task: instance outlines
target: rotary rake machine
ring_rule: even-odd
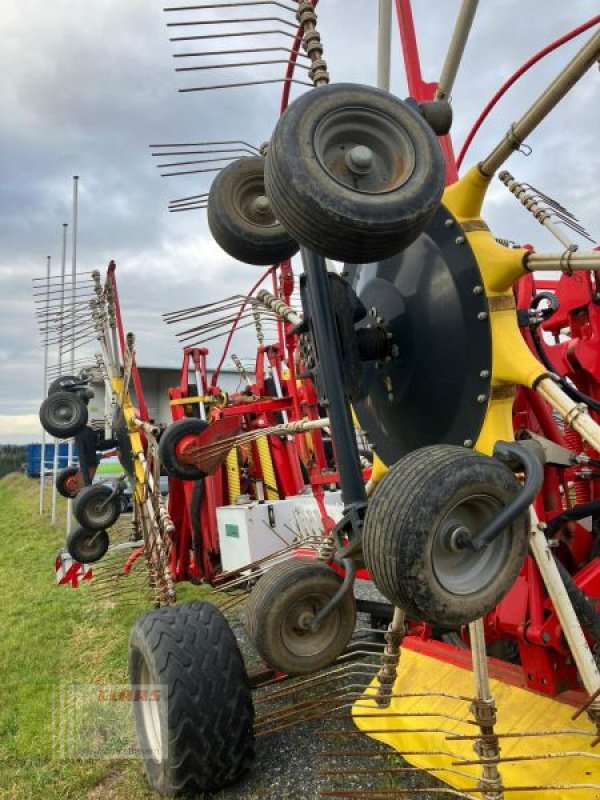
[[[304,271],[300,281],[302,315],[292,308],[284,290],[255,297],[286,325],[270,369],[286,390],[268,389],[259,372],[244,401],[225,399],[203,378],[203,351],[186,351],[183,384],[170,395],[176,419],[161,439],[162,461],[182,483],[180,507],[193,509],[192,481],[221,482],[232,447],[240,451],[251,442],[326,427],[330,431],[344,507],[334,525],[324,524],[328,546],[294,554],[260,574],[245,611],[249,634],[268,666],[294,677],[285,685],[277,674],[252,690],[238,646],[224,617],[209,602],[159,608],[137,620],[130,639],[130,678],[135,685],[166,684],[170,689],[158,705],[135,703],[137,729],[151,786],[165,794],[218,790],[246,774],[254,761],[254,739],[313,721],[322,733],[326,775],[337,785],[322,796],[365,798],[447,795],[492,800],[535,797],[589,800],[599,794],[600,678],[595,653],[600,633],[596,518],[600,436],[596,356],[598,251],[577,249],[564,234],[564,222],[578,235],[585,233],[563,206],[503,172],[500,179],[561,243],[550,255],[495,239],[481,212],[495,173],[600,58],[600,34],[597,30],[489,154],[460,177],[451,147],[449,97],[478,3],[463,1],[438,85],[422,80],[409,1],[396,4],[411,97],[402,102],[383,87],[331,83],[313,3],[227,3],[220,8],[274,5],[283,16],[255,18],[278,26],[258,33],[288,36],[286,47],[244,48],[237,52],[287,52],[281,115],[267,144],[258,148],[239,141],[201,144],[228,167],[203,166],[182,172],[219,172],[208,192],[171,202],[171,212],[207,207],[210,231],[227,254],[253,265],[285,264],[299,248]],[[395,610],[382,642],[345,652],[355,627],[355,578],[364,568]],[[259,454],[247,479],[257,502],[270,484]],[[286,338],[296,337],[309,380],[297,387]],[[375,454],[367,482],[356,439],[355,418]],[[417,788],[400,781],[424,768],[443,782]],[[313,87],[290,103],[290,90],[302,65]],[[236,37],[231,18],[220,33],[176,37],[176,41]],[[388,748],[349,750],[346,742],[364,734]],[[198,144],[160,146],[161,155],[187,156]],[[280,471],[295,473],[308,442],[304,440]],[[259,79],[188,88],[191,92],[275,81]],[[197,366],[196,396],[187,381],[187,358]],[[172,27],[217,24],[203,17],[169,23]],[[390,781],[376,790],[364,789],[365,775]],[[208,5],[168,9],[174,14],[215,9]],[[537,281],[538,272],[564,272],[561,280]],[[598,24],[596,18],[562,39],[567,41]],[[326,258],[345,264],[339,276],[328,269]],[[285,410],[296,420],[272,425]],[[232,68],[223,63],[180,70]],[[343,755],[353,763],[341,769],[335,760]],[[185,568],[200,572],[200,555]],[[287,374],[274,364],[285,355]]]
[[[148,589],[156,605],[168,605],[175,601],[174,583],[170,570],[171,535],[174,529],[160,491],[158,445],[159,429],[150,423],[135,358],[134,334],[124,334],[116,282],[116,264],[110,262],[104,281],[99,271],[77,274],[73,303],[67,308],[44,308],[39,311],[43,336],[50,342],[56,337],[61,351],[82,350],[75,362],[81,368],[78,375],[60,375],[50,384],[47,397],[40,406],[40,421],[47,432],[59,439],[74,438],[79,462],[78,467],[70,467],[58,476],[57,487],[62,495],[73,501],[72,511],[79,525],[67,535],[66,550],[57,556],[57,570],[62,577],[60,582],[77,587],[81,579],[89,580],[92,576],[88,567],[105,557],[110,548],[119,563],[116,573],[94,580],[94,586],[112,591],[120,575],[129,575],[135,561],[143,554],[147,568],[140,581],[131,580],[129,589]],[[101,451],[116,451],[124,473],[112,482],[93,482]],[[88,406],[94,395],[91,385],[95,374],[105,386],[105,418],[97,420],[89,418]],[[133,516],[117,524],[124,508],[124,492],[128,483],[132,489]],[[93,341],[99,352],[92,356],[84,351]],[[128,558],[123,566],[122,553]]]

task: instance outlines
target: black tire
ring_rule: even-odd
[[[351,593],[344,598],[341,604],[326,617],[318,631],[313,633],[304,626],[331,599],[341,586],[342,580],[331,568],[321,562],[310,559],[293,559],[273,566],[258,582],[251,594],[245,610],[245,623],[248,633],[258,652],[268,666],[292,675],[310,674],[331,665],[346,649],[356,625],[356,603]]]
[[[276,218],[266,196],[264,182],[264,157],[247,157],[236,160],[220,171],[211,186],[208,198],[207,211],[208,222],[212,235],[224,251],[237,260],[250,264],[259,265],[275,264],[292,257],[300,248]]]
[[[266,156],[265,175],[266,191],[275,213],[293,238],[312,251],[337,260],[358,263],[374,262],[394,255],[410,245],[424,229],[439,205],[444,186],[444,160],[435,135],[419,113],[391,94],[371,87],[354,84],[334,84],[304,94],[294,101],[278,121]],[[357,147],[368,149],[373,157],[371,166],[360,167],[356,159]],[[350,152],[354,154],[354,166],[351,166]]]
[[[253,707],[250,687],[242,656],[232,631],[220,611],[208,603],[198,602],[150,611],[135,622],[129,639],[129,677],[134,690],[150,684],[167,688],[167,692],[161,691],[158,705],[159,733],[155,734],[148,722],[148,709],[143,702],[134,702],[134,715],[138,739],[144,760],[144,769],[151,787],[163,795],[192,795],[218,791],[242,778],[252,767],[254,760]]]
[[[182,462],[177,457],[176,448],[183,437],[191,435],[201,435],[206,429],[209,423],[200,419],[191,417],[178,420],[167,427],[160,438],[159,445],[159,452],[160,460],[168,475],[183,480],[200,480],[205,477],[205,473],[195,465]]]
[[[69,466],[59,472],[57,476],[55,485],[58,492],[61,496],[70,499],[75,498],[83,486],[83,480],[78,466]],[[79,480],[75,481],[76,476],[79,476]]]
[[[456,446],[437,445],[417,450],[398,461],[383,478],[368,506],[364,527],[363,548],[365,562],[378,589],[396,606],[404,608],[409,617],[445,627],[453,627],[467,624],[485,615],[502,599],[518,575],[527,552],[528,542],[528,514],[522,515],[484,550],[478,553],[452,547],[452,537],[458,526],[465,525],[472,534],[477,533],[522,490],[520,484],[509,469],[497,460]]]
[[[66,439],[74,436],[86,426],[88,418],[88,409],[83,400],[73,393],[65,391],[58,391],[48,396],[41,404],[39,412],[39,417],[43,428],[51,435],[57,438]]]
[[[83,527],[78,527],[68,535],[66,545],[69,553],[75,561],[84,564],[88,564],[95,563],[103,558],[109,547],[110,542],[108,532],[102,529],[97,531],[89,530]]]
[[[112,493],[112,488],[104,484],[93,484],[82,489],[78,494],[73,503],[73,514],[82,527],[92,531],[97,531],[109,528],[116,522],[121,513],[120,497],[116,495],[108,499]]]
[[[63,391],[68,387],[74,384],[81,384],[83,380],[79,377],[70,375],[62,376],[52,381],[49,386],[47,392],[48,397],[56,392]]]

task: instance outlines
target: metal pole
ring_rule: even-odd
[[[46,431],[42,427],[42,439],[40,461],[40,483],[39,506],[39,514],[43,516],[44,506],[45,472],[46,446]],[[48,341],[48,335],[45,335],[43,367],[43,398],[46,398],[48,386],[48,354],[49,348]],[[49,319],[50,276],[51,272],[51,256],[47,256],[46,283],[46,320],[45,318],[46,331],[48,331]]]
[[[63,222],[63,235],[61,265],[61,287],[59,319],[58,356],[58,377],[61,377],[63,347],[64,325],[65,276],[66,268],[66,259],[67,237],[68,224]],[[56,523],[56,501],[57,495],[56,484],[59,462],[59,448],[60,440],[55,437],[54,440],[53,481],[52,492],[52,504],[51,521],[53,525]]]
[[[313,330],[315,353],[319,371],[319,382],[331,420],[331,434],[337,461],[343,500],[345,508],[358,504],[366,504],[366,496],[355,433],[349,405],[344,390],[345,383],[342,366],[340,349],[333,311],[333,304],[325,260],[302,246],[301,251],[307,283],[308,309],[306,309]]]
[[[518,122],[513,124],[503,139],[494,149],[479,165],[479,169],[483,175],[491,177],[515,150],[519,149],[526,138],[554,108],[597,60],[600,56],[600,31],[597,31],[565,67],[552,83],[540,96]]]
[[[568,249],[560,253],[538,253],[534,251],[529,252],[525,257],[524,262],[526,269],[530,271],[561,271],[571,275],[571,270],[580,270],[593,271],[600,270],[600,252],[596,251],[573,251]]]
[[[455,80],[462,58],[478,5],[479,0],[463,0],[457,18],[455,26],[446,56],[434,98],[436,100],[446,100],[450,98]]]
[[[71,285],[71,328],[74,333],[76,320],[76,283],[77,261],[77,235],[78,213],[78,188],[79,176],[73,176],[72,228],[71,234],[72,238]],[[71,533],[72,527],[72,505],[73,501],[70,497],[67,502],[67,511],[66,532],[67,536]],[[75,352],[76,344],[75,337],[73,334],[71,345],[70,369],[73,376],[75,368]],[[68,464],[70,467],[73,463],[74,449],[73,439],[70,439],[68,445]]]
[[[392,0],[379,0],[378,36],[377,57],[377,87],[386,91],[390,91],[391,59],[391,35],[392,13]]]

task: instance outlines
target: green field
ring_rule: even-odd
[[[127,684],[127,643],[131,622],[149,606],[143,600],[115,603],[109,599],[93,602],[79,590],[55,586],[53,558],[64,539],[64,506],[61,501],[61,525],[53,528],[38,513],[38,482],[13,473],[0,481],[0,797],[12,800],[122,798],[129,800],[156,797],[147,790],[139,759],[77,760],[60,758],[55,754],[61,746],[53,713],[62,684]],[[190,586],[186,600],[199,594]]]

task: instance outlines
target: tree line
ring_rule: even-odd
[[[12,472],[19,471],[23,468],[27,457],[27,451],[25,446],[17,445],[0,445],[0,478]]]

